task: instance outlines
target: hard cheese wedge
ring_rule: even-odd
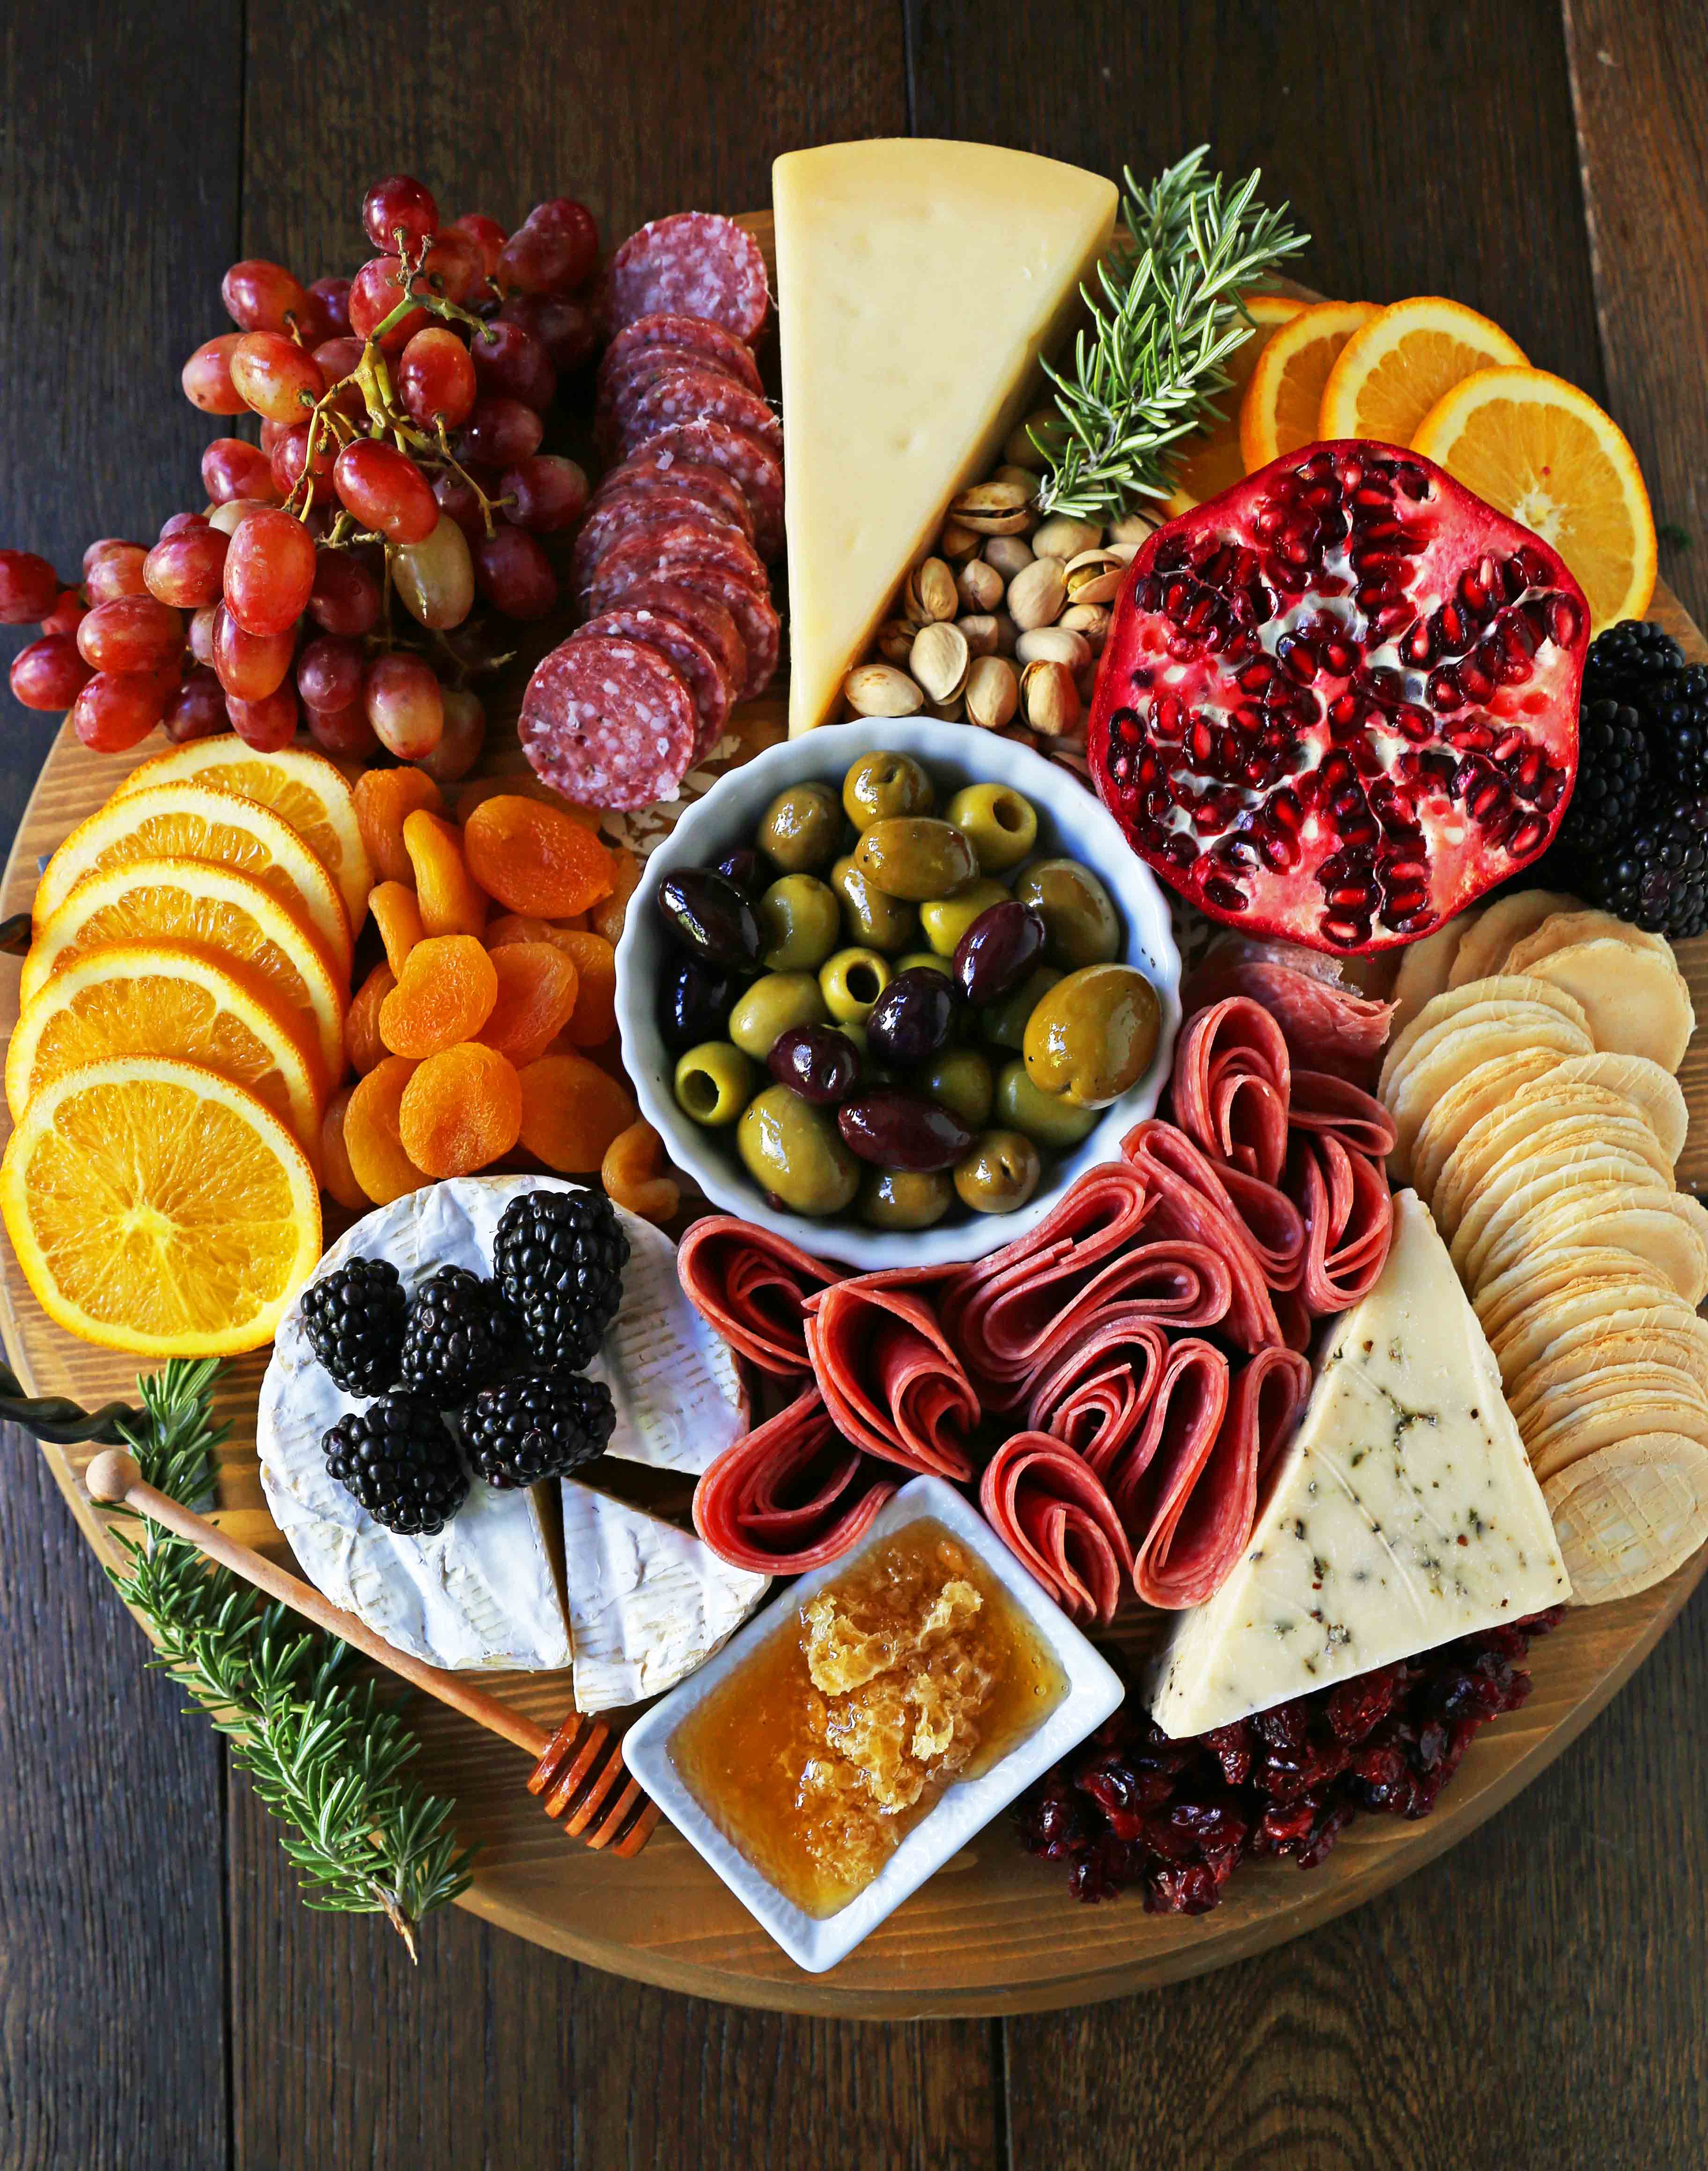
[[[1055,346],[1112,231],[1117,193],[1110,181],[1056,161],[983,145],[894,138],[829,146],[785,154],[773,166],[782,378],[788,448],[785,487],[790,617],[790,732],[800,732],[828,719],[845,672],[861,656],[906,570],[927,550],[954,492],[980,476],[1036,390],[1038,356]]]
[[[1272,1483],[1245,1555],[1210,1601],[1182,1616],[1164,1660],[1152,1713],[1170,1735],[1189,1736],[1489,1626],[1520,1619],[1571,1594],[1550,1516],[1502,1393],[1498,1369],[1426,1207],[1408,1190],[1396,1197],[1394,1242],[1377,1287],[1332,1328],[1306,1412]]]

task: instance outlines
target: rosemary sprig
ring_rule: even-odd
[[[1250,327],[1240,296],[1309,239],[1287,223],[1287,206],[1270,210],[1256,202],[1257,170],[1230,191],[1223,176],[1200,171],[1209,147],[1202,144],[1164,172],[1148,192],[1126,169],[1122,217],[1132,239],[1099,265],[1100,296],[1082,288],[1092,321],[1078,336],[1071,375],[1046,365],[1062,420],[1032,435],[1049,469],[1037,496],[1040,512],[1103,521],[1117,517],[1139,499],[1169,496],[1173,450],[1181,440],[1218,411],[1214,403],[1232,381],[1223,364]]]
[[[293,1829],[281,1839],[309,1907],[334,1911],[383,1913],[416,1957],[415,1924],[467,1887],[473,1852],[459,1849],[451,1823],[453,1804],[428,1793],[405,1773],[420,1745],[395,1711],[379,1700],[372,1678],[360,1685],[345,1677],[353,1654],[342,1642],[302,1629],[285,1607],[267,1605],[228,1570],[212,1569],[190,1542],[150,1525],[139,1538],[115,1533],[126,1563],[112,1573],[121,1596],[145,1618],[158,1647],[152,1661],[187,1690],[226,1739],[265,1808]],[[228,1429],[212,1423],[211,1397],[217,1363],[175,1361],[139,1381],[142,1421],[120,1425],[148,1482],[190,1506],[212,1493],[213,1453]]]

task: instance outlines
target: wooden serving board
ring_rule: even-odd
[[[603,1860],[565,1838],[526,1792],[527,1758],[443,1707],[418,1698],[410,1712],[424,1749],[417,1770],[429,1788],[457,1798],[460,1836],[480,1848],[473,1885],[459,1904],[501,1927],[579,1960],[670,1989],[760,2008],[886,2019],[1036,2012],[1151,1988],[1254,1955],[1344,1913],[1433,1859],[1512,1799],[1586,1727],[1652,1650],[1708,1568],[1708,1547],[1668,1581],[1629,1601],[1571,1613],[1531,1654],[1534,1690],[1526,1708],[1480,1732],[1437,1813],[1420,1824],[1362,1816],[1321,1869],[1304,1873],[1286,1862],[1243,1864],[1215,1911],[1198,1919],[1147,1916],[1136,1893],[1092,1909],[1069,1898],[1063,1869],[1022,1853],[1006,1817],[998,1820],[841,1966],[817,1978],[795,1970],[694,1852],[667,1825],[634,1862]],[[135,1366],[126,1357],[78,1343],[50,1321],[31,1295],[8,1246],[0,1241],[0,1329],[8,1360],[31,1395],[69,1395],[88,1407],[134,1396]],[[38,779],[0,884],[0,914],[29,909],[41,860],[158,742],[125,756],[91,756],[64,729]],[[282,1560],[290,1557],[265,1507],[254,1445],[255,1412],[265,1352],[228,1367],[218,1407],[233,1429],[219,1457],[219,1520],[245,1541]],[[1678,1180],[1687,1189],[1708,1186],[1708,1033],[1698,1034],[1680,1074],[1693,1120]],[[41,1449],[82,1530],[104,1560],[115,1559],[104,1521],[80,1483],[89,1450]],[[571,1702],[568,1673],[495,1676],[487,1686],[554,1726]],[[1708,660],[1708,644],[1670,593],[1659,590],[1652,610],[1695,659]],[[1708,937],[1679,948],[1698,1016],[1708,1022]],[[0,1039],[18,1017],[19,962],[0,957]],[[497,731],[484,769],[521,769],[513,732]],[[775,687],[747,717],[774,725],[782,714]],[[746,220],[770,253],[769,215]],[[0,1145],[11,1128],[0,1101]]]

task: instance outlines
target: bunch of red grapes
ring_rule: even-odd
[[[33,553],[0,549],[0,624],[40,623],[42,635],[14,658],[10,687],[25,707],[70,713],[79,740],[101,753],[130,748],[158,725],[176,742],[231,728],[258,750],[284,746],[303,725],[327,754],[360,760],[384,749],[449,781],[466,773],[480,751],[485,716],[466,680],[501,659],[507,641],[500,622],[538,620],[555,605],[559,579],[542,539],[573,527],[586,502],[587,478],[573,460],[540,450],[560,380],[592,357],[597,328],[585,293],[599,259],[597,225],[585,206],[567,198],[538,204],[513,233],[482,212],[441,224],[433,196],[416,180],[394,175],[367,191],[361,219],[377,254],[351,278],[324,277],[306,287],[279,264],[246,259],[224,274],[222,298],[238,330],[208,340],[183,365],[184,392],[206,414],[260,418],[260,441],[217,437],[201,459],[205,508],[174,513],[153,546],[110,537],[88,545],[76,586]]]

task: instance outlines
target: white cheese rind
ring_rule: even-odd
[[[560,1488],[574,1661],[574,1692],[577,1708],[592,1713],[658,1696],[677,1685],[718,1648],[755,1609],[769,1587],[769,1579],[725,1564],[697,1536],[575,1480],[565,1480]]]
[[[1426,1207],[1411,1191],[1397,1195],[1393,1246],[1376,1289],[1331,1327],[1309,1405],[1240,1564],[1207,1603],[1182,1616],[1162,1662],[1151,1711],[1163,1730],[1178,1738],[1213,1729],[1306,1692],[1566,1600],[1571,1589],[1549,1514],[1502,1393],[1498,1368]]]

